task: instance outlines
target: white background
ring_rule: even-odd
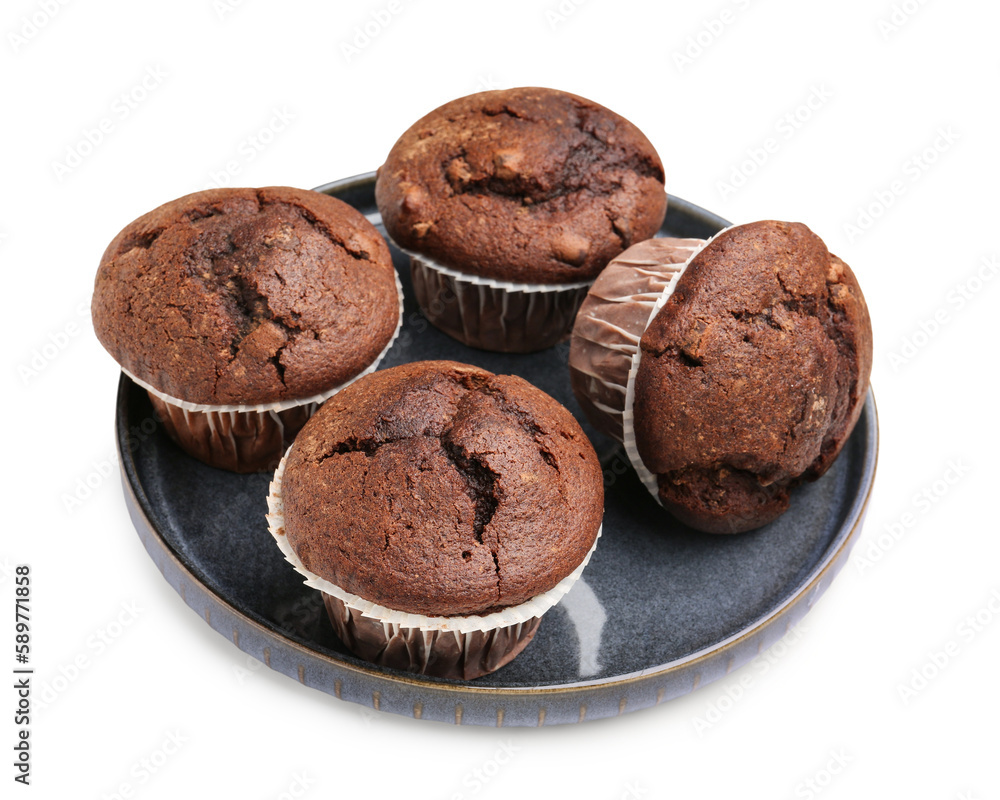
[[[645,4],[609,0],[485,3],[417,1],[346,3],[188,0],[159,4],[9,0],[0,14],[3,103],[0,232],[4,304],[4,475],[8,508],[0,548],[1,605],[13,605],[13,564],[33,566],[33,662],[37,687],[63,688],[32,720],[33,786],[11,791],[14,691],[0,690],[3,796],[98,798],[127,790],[136,798],[305,796],[508,797],[514,794],[569,797],[841,797],[1000,798],[997,756],[1000,554],[996,516],[996,325],[1000,279],[986,266],[997,257],[999,5],[982,0],[808,3],[780,0]],[[850,562],[769,670],[754,663],[684,698],[621,718],[541,730],[471,729],[395,717],[343,703],[266,669],[248,670],[248,658],[186,608],[146,555],[127,516],[117,474],[100,476],[113,455],[113,411],[118,368],[93,337],[88,314],[93,278],[103,247],[128,221],[169,199],[216,183],[311,186],[376,168],[402,130],[440,103],[482,88],[551,85],[595,99],[634,121],[657,147],[665,163],[668,190],[737,222],[768,218],[804,221],[853,267],[868,298],[875,329],[874,375],[882,431],[878,476],[865,531]],[[123,604],[135,604],[138,616],[101,650],[94,638],[122,615]],[[931,675],[914,696],[901,696],[917,669]],[[11,648],[12,613],[3,611],[0,638]],[[161,749],[172,733],[183,743],[163,762]],[[953,655],[936,671],[931,657],[948,647]],[[151,776],[138,767],[144,757],[162,764]],[[497,768],[501,744],[514,754]],[[79,503],[80,484],[98,485]]]

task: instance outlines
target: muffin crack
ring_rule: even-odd
[[[267,299],[246,279],[242,265],[231,258],[239,249],[235,242],[231,231],[225,231],[222,242],[214,241],[211,247],[202,249],[200,254],[208,265],[194,263],[194,272],[207,290],[221,296],[222,302],[232,314],[236,325],[235,336],[229,340],[230,362],[237,358],[241,344],[264,320],[270,317]],[[200,239],[196,244],[203,245],[204,241]]]
[[[357,261],[372,261],[371,254],[362,248],[350,246],[347,241],[337,236],[331,228],[322,221],[312,212],[303,206],[291,203],[282,203],[282,205],[292,209],[316,231],[335,246],[345,252]]]
[[[181,217],[184,222],[189,223],[212,217],[224,215],[226,213],[223,209],[216,205],[208,205],[195,208],[191,210]]]
[[[730,310],[729,313],[732,318],[738,322],[751,327],[756,324],[761,324],[774,330],[781,331],[785,329],[781,325],[774,317],[774,307],[772,306],[760,311],[738,310]]]
[[[499,538],[495,537],[489,542],[484,542],[484,531],[493,519],[499,505],[499,475],[491,469],[481,455],[470,451],[450,438],[451,428],[441,436],[442,451],[465,482],[467,494],[474,504],[473,534],[477,543],[487,545],[493,561],[496,580],[496,594],[498,602],[502,594],[501,587],[502,578],[498,551],[499,547]]]
[[[143,249],[148,250],[166,230],[165,226],[146,231],[136,232],[125,238],[122,242],[118,249],[118,256],[135,249]]]
[[[788,449],[799,438],[797,432],[800,429],[805,425],[810,416],[811,412],[815,407],[816,399],[811,393],[807,392],[802,395],[802,401],[797,418],[790,426],[786,434],[783,439],[781,456],[786,456]]]
[[[274,313],[270,307],[269,297],[259,289],[248,273],[247,266],[229,259],[239,251],[231,232],[226,232],[223,246],[217,246],[208,256],[211,263],[210,271],[199,273],[204,282],[212,281],[216,292],[220,294],[229,309],[236,324],[235,336],[229,340],[229,363],[236,361],[246,340],[263,325],[272,325],[280,331],[281,342],[273,346],[273,352],[261,355],[262,360],[273,366],[278,382],[286,388],[285,374],[286,370],[282,357],[285,349],[293,343],[301,329],[301,325],[294,315]],[[281,284],[285,286],[285,280],[276,269],[271,269]]]
[[[542,175],[518,171],[519,151],[509,152],[500,147],[493,153],[492,162],[481,177],[474,177],[473,167],[468,163],[468,148],[463,144],[441,162],[442,174],[454,195],[488,195],[530,206],[549,204],[585,191],[594,196],[610,196],[624,189],[620,173],[633,173],[642,177],[652,177],[660,183],[664,181],[663,170],[649,158],[640,154],[624,152],[596,134],[586,109],[581,108],[579,117],[573,127],[582,137],[571,144],[565,156]],[[618,227],[608,211],[612,230],[625,247],[631,238]],[[511,113],[516,120],[525,118]],[[504,112],[496,111],[492,117]]]
[[[230,279],[235,293],[236,309],[240,316],[239,339],[231,342],[231,352],[233,361],[237,358],[241,347],[248,337],[263,324],[270,323],[280,330],[284,340],[266,360],[274,367],[279,382],[285,387],[285,367],[281,360],[284,350],[293,342],[295,335],[291,326],[282,318],[271,311],[268,297],[262,293],[248,281],[241,271],[236,270]]]
[[[805,472],[808,476],[815,477],[822,473],[836,448],[841,429],[851,410],[857,396],[859,379],[858,354],[851,346],[850,325],[843,307],[838,301],[837,293],[830,287],[842,288],[840,283],[827,283],[827,301],[826,305],[827,319],[823,327],[829,339],[835,347],[844,369],[837,371],[835,378],[836,390],[835,405],[830,415],[830,424],[821,443],[819,455]],[[843,373],[850,375],[850,379],[846,386],[842,378]]]
[[[558,472],[559,468],[555,455],[545,442],[546,433],[531,416],[511,402],[502,392],[487,384],[483,384],[478,390],[482,394],[489,396],[504,413],[515,421],[518,425],[536,444],[540,456],[549,467]]]
[[[786,284],[778,270],[775,274],[778,282],[788,298],[780,302],[780,307],[792,313],[798,313],[814,318],[819,322],[824,334],[835,348],[843,368],[835,371],[834,380],[836,389],[832,399],[834,407],[829,413],[829,422],[820,445],[819,453],[802,474],[802,479],[815,478],[823,472],[837,443],[841,429],[851,406],[851,400],[857,392],[858,376],[855,351],[851,346],[849,332],[844,330],[846,317],[840,298],[840,294],[851,291],[841,281],[844,273],[837,258],[831,254],[829,258],[831,276],[825,282],[825,296],[799,295]],[[806,422],[812,410],[812,402],[807,395],[803,402],[801,415],[784,443],[786,451],[796,437],[795,429]],[[846,387],[842,376],[846,373],[852,377]]]
[[[504,414],[513,419],[524,432],[530,436],[538,448],[540,456],[546,464],[555,470],[559,469],[556,457],[545,442],[546,433],[529,414],[510,401],[503,392],[490,384],[489,380],[475,375],[465,375],[460,381],[461,385],[469,392],[476,393],[490,398]]]
[[[843,294],[850,294],[850,289],[840,282],[827,282],[826,306],[827,316],[824,328],[841,357],[848,361],[852,368],[851,375],[855,374],[856,351],[850,346],[849,337],[845,329],[848,323],[841,296]],[[852,381],[851,389],[852,395],[856,389],[857,380]]]
[[[791,289],[788,286],[785,282],[780,269],[776,269],[774,273],[777,281],[785,295],[789,297],[798,298],[798,295]]]
[[[510,117],[514,119],[531,121],[529,117],[512,109],[508,103],[503,103],[500,107],[484,108],[482,110],[483,115],[489,117],[494,117],[502,115]]]
[[[622,250],[627,249],[631,244],[631,232],[627,224],[627,222],[623,221],[610,210],[606,208],[605,213],[611,228],[612,233],[618,238]]]
[[[401,437],[382,439],[375,437],[362,438],[350,437],[330,447],[323,453],[316,457],[314,462],[317,466],[322,465],[327,460],[337,455],[342,455],[350,453],[361,453],[370,458],[383,446],[405,440],[413,437]]]
[[[674,356],[678,362],[687,367],[692,368],[696,368],[705,366],[702,358],[694,354],[689,348],[681,347],[677,347],[669,349],[668,354]]]
[[[444,162],[444,176],[454,195],[490,196],[530,207],[551,205],[565,199],[572,206],[574,197],[582,201],[581,192],[597,197],[610,197],[623,190],[622,180],[613,174],[588,174],[586,170],[594,170],[596,164],[602,162],[604,170],[620,173],[633,173],[643,177],[652,177],[663,183],[662,173],[647,160],[629,156],[624,159],[605,159],[594,153],[608,153],[608,149],[580,144],[572,148],[569,154],[553,171],[560,174],[557,180],[544,180],[537,175],[519,174],[499,176],[495,171],[473,179],[468,165],[464,163],[464,153],[453,156]],[[608,211],[607,215],[614,234],[625,247],[629,244],[629,238]],[[554,183],[556,188],[545,188],[548,183]]]
[[[583,134],[588,137],[588,141],[596,142],[597,146],[587,153],[587,157],[595,155],[594,150],[598,150],[602,154],[610,155],[611,157],[598,158],[602,161],[611,162],[600,165],[605,169],[619,167],[644,177],[650,177],[662,184],[665,178],[662,166],[658,165],[645,153],[624,151],[616,144],[615,127],[610,128],[610,135],[599,136],[597,131],[602,130],[594,120],[595,115],[592,109],[578,105],[579,116],[576,128]],[[619,182],[618,188],[622,188]]]
[[[449,430],[441,437],[441,446],[445,455],[465,481],[467,494],[473,502],[475,508],[473,524],[474,539],[480,544],[484,543],[483,536],[484,529],[492,520],[499,504],[498,489],[497,483],[500,476],[491,469],[483,458],[478,454],[470,452],[464,447],[451,439]],[[491,548],[495,560],[496,556],[495,548]]]

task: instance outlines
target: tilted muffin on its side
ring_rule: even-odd
[[[446,677],[470,678],[498,668],[519,652],[533,635],[541,615],[565,593],[588,559],[599,532],[603,510],[603,475],[590,442],[567,410],[527,381],[452,362],[416,362],[371,374],[329,400],[301,431],[272,484],[270,528],[290,561],[322,591],[338,635],[357,655],[384,665]]]
[[[106,249],[96,276],[92,310],[96,336],[127,373],[147,389],[170,434],[190,453],[210,464],[242,472],[273,468],[288,442],[316,407],[330,393],[376,365],[394,337],[400,321],[400,295],[387,244],[363,215],[340,201],[320,193],[284,187],[206,190],[171,201],[127,225]]]
[[[722,533],[750,530],[773,520],[788,508],[791,487],[824,474],[840,451],[864,407],[872,361],[871,325],[864,297],[850,268],[803,224],[765,221],[728,228],[706,244],[689,240],[655,240],[632,247],[601,276],[577,319],[571,351],[572,383],[587,413],[602,429],[623,439],[635,466],[663,505],[680,520],[700,530]]]
[[[552,345],[567,333],[587,286],[607,263],[630,244],[653,236],[664,219],[667,201],[662,164],[653,146],[633,124],[599,104],[568,93],[542,87],[482,92],[449,102],[417,121],[396,142],[378,173],[375,196],[387,230],[395,242],[411,253],[414,285],[422,309],[433,324],[466,344],[492,350],[528,352]]]

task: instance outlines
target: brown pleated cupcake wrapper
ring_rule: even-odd
[[[701,251],[727,228],[707,240],[691,239],[653,239],[634,245],[610,263],[597,279],[575,322],[570,358],[571,378],[585,412],[596,428],[622,442],[631,464],[647,489],[659,501],[657,477],[644,466],[636,446],[634,427],[634,406],[635,382],[641,360],[640,340],[646,329],[672,295],[686,268]]]
[[[157,394],[149,393],[152,404],[168,433],[187,453],[212,466],[242,473],[272,470],[287,447],[319,406],[319,402],[310,402],[275,411],[218,411],[202,412],[192,411],[164,401]]]
[[[458,680],[471,680],[499,669],[520,653],[533,637],[541,621],[538,617],[512,626],[463,633],[409,628],[368,617],[336,597],[323,593],[323,598],[329,617],[338,636],[352,652],[369,662],[396,669]]]
[[[360,657],[393,668],[441,677],[458,677],[468,679],[500,667],[520,652],[534,634],[542,615],[562,599],[577,581],[591,558],[601,534],[599,530],[593,546],[576,569],[551,589],[521,604],[484,615],[450,616],[430,616],[392,609],[353,594],[308,570],[291,547],[285,535],[281,484],[288,452],[275,471],[268,497],[268,528],[285,558],[305,579],[305,584],[321,592],[333,625],[344,644]]]
[[[566,337],[572,327],[576,313],[593,281],[558,284],[537,284],[508,282],[466,274],[440,265],[421,255],[410,253],[411,276],[417,301],[428,320],[444,332],[467,345],[497,352],[533,352],[553,346]]]
[[[200,404],[173,397],[155,388],[123,368],[123,372],[134,382],[146,390],[155,409],[169,435],[189,454],[212,466],[243,473],[273,469],[299,430],[324,401],[363,376],[375,371],[398,337],[403,321],[403,290],[398,275],[394,273],[399,305],[397,326],[387,345],[364,370],[336,387],[309,397],[255,404]]]

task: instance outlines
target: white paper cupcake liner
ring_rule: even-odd
[[[391,609],[353,594],[308,570],[290,546],[285,535],[281,483],[290,448],[279,465],[270,484],[268,500],[268,528],[285,558],[305,579],[305,584],[339,600],[346,606],[382,623],[388,637],[394,627],[430,632],[437,631],[448,631],[458,634],[487,631],[521,625],[539,617],[559,602],[569,591],[579,578],[596,548],[601,533],[599,529],[593,545],[581,563],[553,588],[522,603],[485,615],[453,616],[430,616]]]

